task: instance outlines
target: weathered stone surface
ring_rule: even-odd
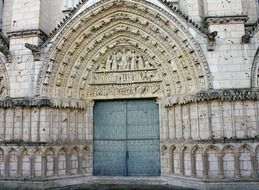
[[[99,183],[103,182],[119,184],[128,183],[140,183],[167,184],[200,189],[258,189],[259,167],[259,72],[258,2],[250,0],[223,1],[177,0],[48,0],[41,1],[29,0],[8,0],[0,3],[0,189],[16,189],[27,188],[40,189],[90,183]],[[156,99],[159,106],[160,144],[160,156],[161,176],[156,178],[148,177],[109,177],[105,178],[93,176],[93,133],[94,129],[93,116],[94,104],[96,100],[134,99],[151,98]]]

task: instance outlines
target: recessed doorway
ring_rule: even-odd
[[[160,149],[159,126],[159,115],[158,106],[155,101],[156,100],[127,100],[105,101],[96,101],[94,109],[94,175],[99,176],[160,176]]]

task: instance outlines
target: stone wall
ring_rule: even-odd
[[[200,144],[186,143],[182,144],[180,143],[172,142],[167,144],[165,151],[163,151],[162,156],[162,165],[165,165],[164,170],[164,175],[174,175],[206,179],[223,179],[244,178],[251,180],[251,178],[257,178],[259,173],[259,167],[258,169],[259,159],[259,148],[258,143],[224,143],[226,144],[218,143],[213,144],[207,143],[198,143]]]
[[[84,142],[92,140],[92,125],[90,124],[91,120],[89,122],[87,117],[85,117],[88,112],[84,110],[70,109],[63,109],[43,107],[35,107],[31,108],[27,107],[16,107],[14,108],[1,108],[0,111],[0,142],[5,143],[14,143],[18,142],[23,143],[49,143],[54,142],[58,143],[67,142],[73,143]]]
[[[244,15],[248,15],[249,19],[247,22],[247,24],[252,24],[256,22],[257,22],[259,14],[258,3],[258,1],[256,0],[242,0],[243,13]]]
[[[258,19],[258,3],[254,0],[237,0],[233,1],[219,0],[170,0],[176,8],[170,6],[161,0],[133,1],[107,1],[91,0],[83,2],[76,10],[70,10],[79,0],[6,0],[4,4],[2,32],[8,39],[0,49],[1,72],[7,75],[0,75],[1,88],[0,115],[0,182],[16,180],[35,181],[85,176],[93,176],[93,100],[98,99],[158,98],[160,114],[161,164],[161,179],[166,177],[166,181],[174,183],[175,177],[183,178],[185,184],[190,179],[200,183],[213,182],[223,184],[231,181],[238,182],[252,182],[256,185],[259,175],[259,133],[258,56],[259,33],[255,24]],[[120,52],[125,46],[137,57],[148,58],[141,61],[150,59],[151,71],[144,67],[140,73],[138,69],[126,70],[111,70],[100,67],[106,64],[108,54],[112,59],[112,66],[118,61],[110,55],[120,54],[126,56]],[[38,98],[46,98],[49,104],[29,104]],[[141,75],[145,77],[135,81],[126,76],[136,77]],[[156,78],[149,72],[158,70]],[[83,102],[84,106],[80,106],[78,102]],[[113,77],[120,80],[111,81]],[[21,103],[13,103],[18,99]],[[63,20],[64,15],[69,17]],[[159,83],[156,87],[153,83]],[[247,32],[254,27],[253,31]]]
[[[172,107],[164,108],[161,112],[161,116],[163,121],[162,125],[163,125],[161,133],[161,139],[182,140],[182,141],[195,140],[229,139],[239,139],[254,138],[259,135],[258,121],[259,101],[228,101],[214,100],[212,101],[200,102],[181,105],[176,105]]]
[[[21,147],[16,145],[0,146],[0,177],[3,179],[14,178],[18,180],[19,178],[23,179],[28,178],[36,178],[50,177],[80,175],[92,175],[92,147],[86,144],[84,145],[73,145],[71,144],[67,145],[63,144],[62,146],[56,145],[50,145],[44,146],[35,144]]]
[[[12,8],[13,0],[9,0],[7,1],[5,0],[3,10],[3,15],[2,30],[4,34],[5,32],[5,34],[11,30],[12,20],[12,13],[13,15]]]

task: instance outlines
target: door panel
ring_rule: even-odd
[[[159,145],[159,141],[155,140],[130,140],[127,145],[128,151],[127,167],[128,175],[131,176],[159,176],[160,174],[160,160]]]
[[[105,102],[96,102],[95,108],[94,111],[94,139],[97,140],[124,140],[126,139],[126,135],[125,131],[126,125],[125,121],[126,119],[126,102],[124,101],[116,101],[116,103],[112,101],[109,101]]]
[[[128,101],[127,104],[127,152],[128,150],[127,159],[127,167],[129,176],[139,176],[137,175],[146,176],[156,176],[160,174],[160,169],[159,132],[158,107],[155,101],[145,100],[137,100],[133,101]]]
[[[96,140],[94,143],[95,150],[94,151],[94,175],[101,176],[124,176],[126,171],[125,161],[126,157],[125,152],[125,141],[114,141]]]
[[[94,175],[113,176],[156,176],[160,175],[160,153],[159,124],[158,107],[154,100],[127,100],[123,101],[104,101],[96,102],[94,110]]]
[[[94,175],[111,176],[121,176],[125,175],[126,167],[125,163],[126,157],[125,153],[126,141],[126,122],[125,124],[126,116],[126,106],[125,101],[116,101],[116,103],[110,101],[105,102],[96,102],[94,110]]]

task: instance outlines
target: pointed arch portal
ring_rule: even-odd
[[[41,96],[60,100],[100,100],[121,99],[117,101],[113,101],[111,105],[105,100],[101,105],[97,102],[94,111],[94,151],[94,174],[99,175],[160,175],[160,143],[159,124],[151,124],[143,120],[144,116],[137,120],[138,116],[149,112],[144,108],[155,104],[154,98],[176,97],[212,88],[211,77],[206,60],[199,46],[187,29],[189,25],[172,12],[170,13],[149,2],[142,0],[105,0],[97,3],[83,11],[69,21],[52,41],[52,45],[49,49],[37,85],[37,94]],[[129,117],[123,118],[120,114],[128,116],[127,106],[123,113],[112,108],[119,108],[120,103],[125,101],[128,106],[143,104],[142,110],[137,109],[135,118]],[[157,126],[151,139],[146,139],[145,135],[152,131],[147,126]],[[124,133],[134,128],[131,138]],[[149,120],[159,121],[158,114],[154,117],[150,116]],[[136,120],[137,122],[133,128],[129,128],[128,124]],[[117,140],[119,131],[124,138]],[[159,110],[157,105],[157,109],[154,108],[152,113]],[[118,124],[118,130],[114,130]],[[147,103],[150,98],[154,99]],[[104,114],[112,113],[108,116]],[[108,134],[112,135],[106,138]],[[130,101],[127,99],[135,99]]]
[[[53,42],[54,45],[51,47],[45,60],[45,64],[38,82],[38,94],[44,96],[69,99],[93,99],[151,97],[178,96],[211,88],[212,84],[211,77],[208,66],[201,49],[181,22],[183,22],[175,15],[167,13],[156,6],[145,1],[123,1],[110,0],[106,1],[102,1],[85,10],[67,24]]]

